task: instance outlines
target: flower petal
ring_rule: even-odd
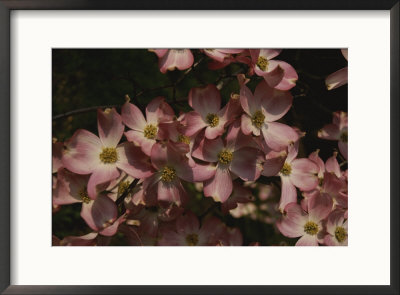
[[[348,67],[345,67],[333,73],[326,77],[325,82],[327,89],[330,90],[335,89],[348,83]]]
[[[221,107],[221,97],[219,91],[214,84],[210,84],[205,87],[192,88],[189,93],[188,102],[191,107],[203,117],[206,117],[208,113],[214,114],[218,113]]]
[[[112,224],[117,218],[117,208],[114,202],[108,197],[103,195],[99,195],[95,200],[88,203],[89,204],[83,203],[82,206],[81,216],[85,221],[89,227],[96,231],[100,231]]]
[[[258,150],[253,148],[243,148],[238,150],[233,153],[233,159],[230,165],[230,170],[235,174],[245,181],[253,181],[259,178],[261,171],[260,167],[259,167],[257,162],[259,154]]]
[[[96,199],[97,195],[97,190],[96,186],[100,184],[104,183],[117,178],[120,174],[115,164],[101,164],[100,166],[96,167],[96,168],[91,175],[88,182],[87,188],[88,194],[91,199]]]
[[[208,197],[212,197],[216,202],[225,202],[229,197],[232,192],[233,185],[230,173],[228,169],[217,168],[214,178],[208,179],[210,180],[205,181],[204,186],[204,195]]]
[[[118,160],[116,166],[134,178],[144,178],[149,176],[153,174],[152,168],[148,160],[148,157],[142,152],[140,148],[131,143],[125,142],[117,146]]]
[[[89,174],[97,167],[101,164],[99,156],[101,152],[102,145],[100,140],[97,136],[90,132],[82,129],[75,132],[73,136],[67,141],[65,143],[66,149],[64,152],[62,160],[64,167],[73,172],[79,174]]]
[[[275,122],[270,122],[263,125],[262,130],[263,135],[267,145],[272,149],[276,151],[280,151],[284,149],[291,143],[297,141],[299,137],[295,130],[289,126],[281,123]]]
[[[172,121],[175,115],[174,111],[173,110],[170,105],[164,101],[166,100],[162,97],[156,97],[147,105],[146,110],[146,117],[147,121],[149,124],[158,125],[158,123]]]
[[[120,140],[123,134],[124,129],[124,125],[122,124],[122,120],[121,116],[117,113],[115,109],[109,109],[105,111],[99,109],[97,113],[98,117],[98,128],[100,139],[104,147],[116,147]]]
[[[128,102],[126,102],[122,107],[121,111],[123,123],[131,129],[138,131],[143,131],[147,123],[142,113],[139,108],[132,104]]]

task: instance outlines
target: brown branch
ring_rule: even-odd
[[[121,195],[116,201],[117,202],[115,202],[117,206],[121,203],[122,203],[125,198],[132,190],[137,184],[139,181],[139,179],[135,179],[129,186]]]
[[[96,106],[83,108],[71,111],[61,114],[57,115],[52,118],[52,120],[56,120],[73,115],[94,111],[100,108],[101,109],[108,108],[119,107],[119,105],[107,105],[103,106]]]

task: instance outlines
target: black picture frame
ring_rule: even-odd
[[[4,294],[233,294],[296,294],[300,293],[309,294],[399,294],[399,117],[399,9],[400,5],[398,0],[340,0],[332,1],[310,0],[289,0],[271,1],[249,0],[245,1],[239,0],[220,1],[212,0],[193,1],[171,0],[154,0],[150,1],[142,0],[134,1],[122,0],[0,0],[0,124],[1,128],[0,137],[0,193],[0,291]],[[10,151],[10,15],[12,10],[72,10],[76,9],[89,10],[109,10],[126,9],[139,10],[144,9],[173,10],[194,9],[217,10],[333,10],[390,10],[390,60],[391,67],[390,71],[391,79],[390,93],[391,99],[391,129],[390,133],[391,151],[390,186],[391,242],[390,249],[391,273],[389,286],[243,286],[82,286],[23,286],[10,284],[10,181],[12,181],[10,174],[10,159],[12,155]]]

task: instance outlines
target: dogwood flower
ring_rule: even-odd
[[[118,145],[123,133],[124,127],[121,117],[114,109],[107,109],[104,111],[98,109],[98,129],[100,138],[86,130],[78,130],[74,134],[65,144],[66,148],[62,159],[64,167],[73,172],[79,174],[91,174],[87,186],[88,196],[94,200],[96,197],[96,186],[118,178],[121,170],[135,178],[141,178],[149,176],[152,174],[151,166],[147,161],[145,156],[140,149],[131,143],[125,142]]]
[[[347,217],[345,217],[345,211],[338,209],[333,211],[332,211],[327,220],[326,225],[326,230],[327,234],[324,238],[324,243],[329,246],[347,246],[348,242],[348,226]]]
[[[294,87],[298,78],[298,76],[294,68],[289,64],[283,61],[277,60],[273,60],[273,58],[280,54],[282,50],[278,49],[251,49],[250,52],[252,60],[254,71],[257,75],[263,77],[269,86],[276,89],[283,90],[288,90]]]
[[[310,191],[317,187],[318,183],[318,166],[312,161],[306,158],[296,159],[298,151],[295,143],[288,146],[288,152],[285,158],[284,153],[282,153],[277,155],[277,161],[271,161],[269,166],[264,164],[264,168],[262,174],[266,176],[274,176],[277,167],[281,167],[281,168],[278,174],[280,176],[282,184],[281,197],[279,204],[279,208],[282,212],[288,203],[297,202],[297,194],[296,187],[304,191]],[[280,163],[284,159],[283,165]]]
[[[225,144],[221,137],[211,140],[205,138],[200,142],[198,147],[193,151],[192,156],[204,161],[217,164],[214,168],[213,177],[204,182],[204,194],[211,197],[218,202],[225,202],[233,191],[232,177],[238,176],[245,181],[256,180],[260,175],[261,168],[258,163],[259,151],[255,146],[251,137],[243,134],[240,130],[240,122],[236,121],[229,128]]]
[[[237,108],[231,108],[229,102],[225,107],[221,109],[221,97],[219,92],[215,85],[210,84],[202,88],[192,88],[189,93],[189,97],[188,104],[195,110],[186,114],[184,118],[184,123],[186,126],[185,136],[192,136],[205,128],[205,137],[209,139],[213,139],[224,134],[226,124],[234,119],[236,114],[231,110],[237,110]]]
[[[252,133],[253,135],[258,136],[262,133],[265,141],[268,146],[274,150],[280,151],[286,148],[290,142],[294,142],[298,140],[299,136],[295,130],[289,126],[275,121],[283,117],[291,107],[293,98],[290,92],[286,92],[275,90],[267,85],[265,82],[260,82],[257,86],[253,97],[253,95],[248,87],[244,85],[242,85],[240,93],[240,101],[245,114],[242,115],[241,120],[241,128],[243,133],[247,135]]]
[[[332,207],[332,202],[330,198],[324,198],[312,197],[310,200],[310,204],[308,212],[306,212],[296,203],[291,203],[287,204],[284,210],[286,214],[277,222],[277,226],[280,232],[285,236],[292,238],[301,237],[296,243],[296,246],[318,246],[318,242],[323,243],[323,220],[330,214]]]
[[[156,97],[146,106],[146,119],[143,115],[139,108],[127,101],[123,106],[121,111],[123,123],[132,130],[125,132],[125,135],[129,141],[134,143],[141,147],[142,151],[147,155],[150,156],[152,147],[158,138],[159,127],[159,123],[172,121],[174,117],[174,112],[170,106],[165,101],[163,97]]]

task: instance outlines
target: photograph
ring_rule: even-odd
[[[48,209],[52,216],[52,246],[348,246],[348,194],[348,48],[226,48],[222,49],[186,48],[140,48],[90,49],[52,48],[52,199]]]

